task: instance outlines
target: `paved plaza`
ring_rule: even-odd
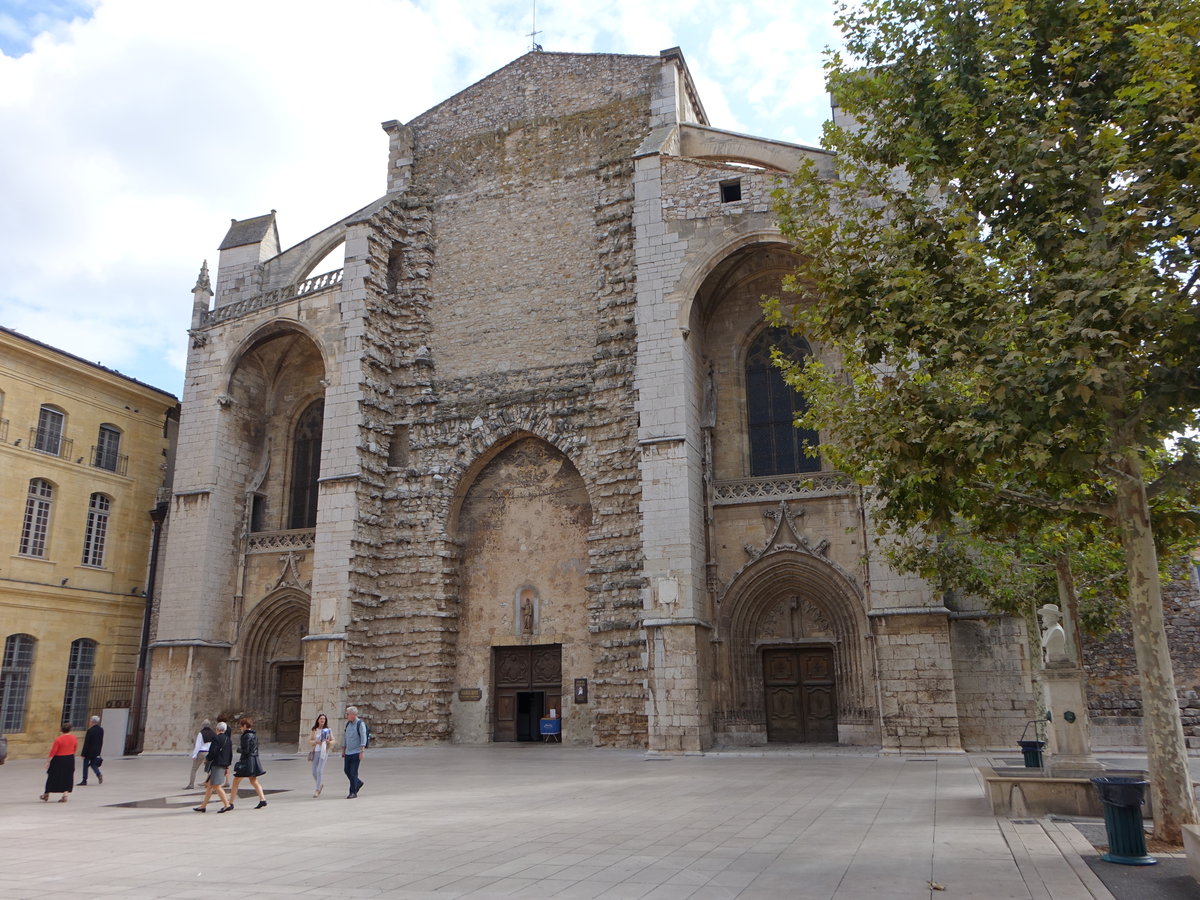
[[[851,751],[655,758],[642,752],[517,744],[372,750],[362,766],[362,796],[348,801],[339,758],[330,758],[324,795],[313,799],[309,765],[302,755],[279,753],[264,758],[269,805],[258,811],[245,787],[233,811],[220,816],[216,799],[203,816],[192,811],[200,794],[181,790],[190,768],[184,755],[106,760],[104,784],[76,788],[67,804],[38,802],[43,777],[41,760],[15,760],[0,768],[0,841],[7,864],[0,896],[15,898],[123,896],[187,898],[308,895],[332,898],[381,897],[538,896],[572,898],[837,898],[940,898],[1092,900],[1112,897],[1080,857],[1092,850],[1074,827],[1046,820],[1000,821],[991,816],[972,760],[966,757],[883,757]]]

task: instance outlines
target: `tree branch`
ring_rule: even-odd
[[[1019,504],[1053,512],[1070,512],[1112,519],[1116,518],[1116,504],[1092,504],[1061,498],[1055,498],[1025,493],[987,483],[978,482],[973,486],[978,490],[990,493],[1002,499]]]

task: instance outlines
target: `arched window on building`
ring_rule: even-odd
[[[820,471],[820,458],[804,454],[804,445],[816,445],[818,438],[816,431],[796,428],[793,423],[796,415],[807,408],[803,396],[786,384],[781,371],[771,363],[771,349],[778,346],[790,359],[799,360],[811,354],[811,349],[803,338],[781,329],[765,329],[750,346],[746,358],[745,369],[750,455],[750,475],[755,476],[780,475]]]
[[[29,484],[19,548],[19,554],[27,556],[46,557],[48,534],[54,491],[53,484],[43,479],[32,479]]]
[[[0,733],[20,733],[24,731],[28,689],[33,659],[35,639],[29,634],[13,634],[6,637],[0,674]]]
[[[91,494],[85,529],[82,562],[83,566],[103,567],[105,546],[112,500],[100,493]]]
[[[62,721],[70,723],[73,730],[87,727],[88,717],[88,706],[92,676],[95,664],[96,642],[85,637],[72,641],[65,689],[62,716]]]
[[[121,458],[119,453],[121,437],[121,432],[114,425],[102,424],[99,428],[96,445],[93,455],[93,463],[94,467],[120,473],[121,465]]]
[[[38,423],[33,438],[33,450],[56,456],[60,455],[63,448],[65,425],[65,414],[57,408],[44,404],[40,409]]]
[[[316,524],[317,513],[318,481],[320,473],[320,465],[324,404],[324,400],[317,400],[308,406],[300,416],[296,424],[292,446],[293,451],[288,525],[289,529],[313,528]]]

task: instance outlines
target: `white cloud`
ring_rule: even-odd
[[[522,0],[361,0],[336,7],[316,0],[218,0],[188,5],[151,0],[15,3],[0,16],[0,47],[26,46],[0,56],[0,135],[0,321],[29,335],[179,393],[192,288],[201,259],[211,259],[231,217],[245,218],[278,208],[282,240],[290,245],[384,192],[386,141],[379,122],[410,119],[528,50],[531,6]],[[827,107],[821,82],[819,50],[826,12],[813,17],[807,4],[718,3],[714,0],[614,0],[563,0],[538,9],[539,42],[548,50],[652,54],[675,44],[683,47],[714,125],[811,143]]]

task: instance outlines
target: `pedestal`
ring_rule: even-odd
[[[1084,672],[1078,666],[1070,665],[1048,665],[1042,672],[1045,705],[1050,715],[1048,734],[1048,774],[1066,777],[1088,777],[1101,773],[1105,767],[1092,755]]]

